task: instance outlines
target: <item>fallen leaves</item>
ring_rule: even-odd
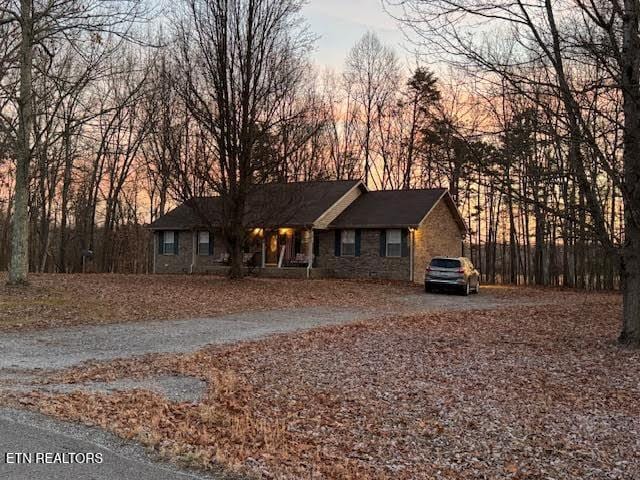
[[[48,395],[35,393],[25,396],[30,405],[54,416],[99,425],[128,438],[135,438],[174,458],[187,458],[205,467],[219,462],[231,469],[265,478],[444,479],[625,479],[640,478],[640,352],[620,348],[615,344],[620,312],[619,297],[576,294],[567,297],[551,291],[548,299],[561,298],[562,302],[536,306],[516,306],[497,310],[444,312],[384,319],[273,337],[265,340],[207,349],[188,355],[158,356],[92,365],[67,371],[55,379],[69,382],[146,375],[159,372],[195,376],[209,382],[207,397],[198,405],[172,403],[150,392],[141,391],[95,394]]]
[[[394,303],[399,295],[417,291],[417,287],[395,282],[361,282],[345,280],[304,280],[248,278],[240,282],[230,281],[225,278],[201,275],[52,274],[30,274],[30,286],[17,288],[5,285],[5,274],[0,274],[0,330],[16,330],[30,328],[46,328],[82,324],[96,324],[135,321],[193,318],[267,309],[280,309],[316,306],[347,307],[367,306],[371,308]]]

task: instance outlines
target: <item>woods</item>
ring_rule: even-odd
[[[0,44],[0,268],[9,268],[11,283],[25,282],[28,271],[79,272],[87,260],[91,271],[147,273],[151,246],[144,226],[178,203],[199,195],[220,195],[225,201],[225,242],[239,262],[244,233],[244,200],[252,185],[264,182],[362,178],[370,189],[448,187],[468,223],[467,253],[480,270],[483,282],[566,286],[589,289],[625,289],[624,342],[640,342],[640,110],[638,11],[637,2],[502,2],[391,0],[384,2],[411,37],[416,53],[409,66],[397,50],[369,32],[346,53],[342,72],[312,64],[313,32],[308,31],[297,0],[188,0],[158,21],[142,3],[87,0],[40,2],[0,0]],[[232,275],[238,276],[239,263],[232,263]]]

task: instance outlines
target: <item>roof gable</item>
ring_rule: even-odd
[[[248,195],[245,218],[247,225],[251,227],[291,227],[310,226],[340,199],[355,187],[362,183],[358,180],[346,180],[342,181],[331,181],[276,183],[256,185]],[[186,202],[151,223],[149,229],[164,230],[170,229],[183,230],[221,225],[223,206],[222,197],[199,197]]]
[[[330,228],[391,228],[418,227],[440,200],[446,201],[462,231],[465,231],[464,223],[447,190],[443,188],[437,189],[422,189],[371,191],[362,195],[357,199],[339,216],[330,224]]]

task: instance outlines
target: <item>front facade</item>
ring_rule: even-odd
[[[307,182],[262,186],[249,203],[248,239],[243,260],[249,272],[265,276],[298,277],[374,278],[422,282],[428,261],[435,256],[461,256],[465,230],[464,223],[448,192],[443,189],[368,191],[360,181],[337,181],[333,182]],[[229,257],[214,213],[218,207],[216,197],[181,205],[149,225],[154,234],[154,273],[226,273]],[[263,213],[265,203],[270,203],[271,212]]]

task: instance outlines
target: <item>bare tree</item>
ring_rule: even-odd
[[[212,138],[211,155],[207,158],[200,158],[198,170],[211,191],[220,195],[222,203],[222,233],[231,256],[230,277],[235,278],[242,277],[242,253],[247,227],[245,219],[247,197],[254,182],[267,178],[278,167],[258,151],[258,146],[265,143],[275,127],[283,122],[282,108],[292,87],[300,81],[304,72],[303,59],[309,48],[311,39],[301,26],[299,16],[302,2],[298,0],[186,0],[186,13],[178,25],[178,39],[181,94],[192,116]]]
[[[16,106],[17,113],[15,195],[13,211],[12,242],[12,249],[9,273],[9,284],[26,284],[29,266],[28,255],[28,234],[29,169],[32,159],[32,134],[34,123],[33,84],[34,54],[36,50],[46,55],[52,56],[51,45],[57,42],[68,42],[74,45],[80,55],[85,46],[104,41],[101,36],[107,34],[126,35],[133,21],[139,18],[141,3],[133,0],[114,2],[107,0],[54,0],[46,2],[33,2],[29,0],[20,0],[20,2],[6,1],[1,10],[0,25],[10,25],[15,26],[16,37],[13,42],[18,46],[17,65],[19,84]]]
[[[362,38],[351,50],[347,57],[344,77],[347,88],[353,92],[353,96],[360,105],[364,121],[362,137],[364,160],[364,167],[363,178],[366,184],[373,179],[374,186],[381,181],[381,173],[376,171],[377,177],[372,175],[377,166],[372,157],[372,135],[375,124],[381,110],[385,107],[396,91],[399,78],[398,63],[395,53],[389,48],[383,45],[374,33],[368,32]]]
[[[634,1],[554,3],[549,0],[478,3],[472,0],[399,1],[404,6],[407,25],[424,40],[424,45],[456,62],[463,58],[467,71],[488,83],[499,79],[530,100],[544,113],[559,120],[558,126],[567,134],[560,145],[566,158],[567,175],[563,181],[575,180],[576,195],[564,198],[575,203],[580,240],[590,231],[607,252],[619,255],[624,299],[624,319],[620,340],[624,343],[640,345],[640,184],[640,89],[639,81],[640,51],[638,2]],[[610,155],[597,131],[598,125],[591,122],[594,98],[598,98],[597,108],[601,109],[605,100],[602,95],[593,96],[594,87],[613,92],[623,98],[624,120],[621,126],[611,116],[609,131],[622,129],[623,159],[622,173],[616,168],[617,158]],[[603,200],[600,185],[603,176],[621,196],[624,206],[624,243],[616,244],[606,211],[608,204]],[[557,214],[556,210],[534,197],[531,201],[539,210]],[[586,77],[579,74],[586,64],[596,64],[600,68]],[[489,42],[484,34],[489,30],[503,33],[502,39],[497,32]],[[498,48],[498,40],[507,43],[510,48]],[[545,165],[539,163],[538,168],[548,171]]]

